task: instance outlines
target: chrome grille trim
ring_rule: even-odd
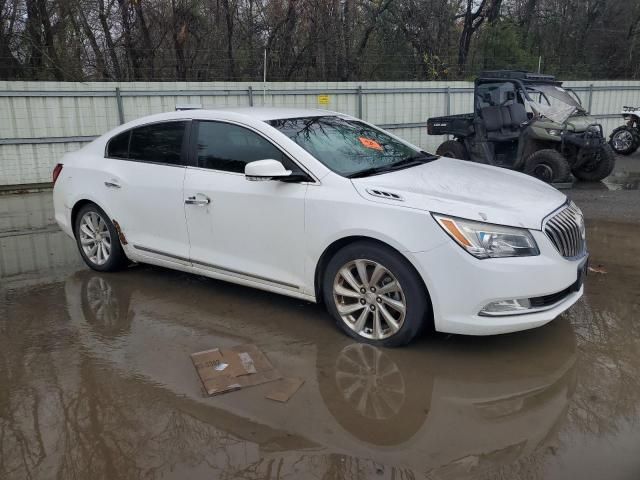
[[[551,214],[543,223],[543,230],[558,252],[565,258],[573,258],[583,256],[586,252],[586,240],[583,214],[580,210],[573,202],[570,202],[558,211]]]

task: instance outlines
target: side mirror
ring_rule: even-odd
[[[511,100],[515,100],[516,96],[515,92],[513,91],[507,91],[506,94],[506,98],[508,101]]]
[[[266,159],[264,160],[259,160],[248,163],[245,167],[245,178],[250,181],[262,181],[287,177],[291,175],[292,171],[285,169],[281,162],[271,159]]]

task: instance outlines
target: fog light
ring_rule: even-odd
[[[531,308],[531,301],[527,298],[523,298],[519,299],[509,299],[492,302],[486,305],[478,314],[488,316],[497,315],[505,315],[509,314],[520,313]]]

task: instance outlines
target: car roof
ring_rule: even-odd
[[[207,111],[216,111],[228,113],[233,113],[248,116],[254,119],[265,121],[271,120],[291,118],[295,118],[314,117],[330,115],[336,115],[339,113],[333,111],[308,108],[267,107],[221,107],[223,108],[197,109],[192,110],[194,118],[199,118],[201,113],[205,116]]]
[[[182,119],[209,120],[244,120],[248,123],[255,122],[267,122],[271,120],[328,116],[340,116],[344,118],[352,118],[347,115],[333,111],[316,109],[294,108],[260,107],[221,107],[219,108],[203,109],[197,108],[180,110],[150,115],[133,120],[123,125],[115,131],[109,132],[111,134],[117,133],[126,129],[154,122]]]

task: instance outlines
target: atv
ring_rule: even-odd
[[[609,142],[613,150],[620,155],[629,155],[635,152],[640,145],[640,107],[632,107],[624,106],[622,112],[623,117],[627,123],[615,129],[611,134]]]
[[[576,93],[566,88],[552,76],[513,70],[484,71],[474,82],[474,113],[428,118],[427,126],[429,135],[451,135],[454,139],[443,142],[436,151],[438,155],[474,161],[524,172],[547,182],[560,184],[572,181],[571,174],[581,180],[596,181],[605,178],[613,171],[616,156],[604,137],[602,126],[584,110]]]

